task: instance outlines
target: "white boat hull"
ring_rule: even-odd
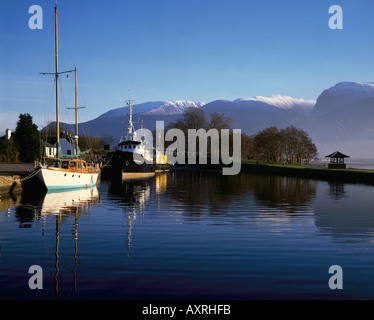
[[[45,195],[40,211],[41,215],[50,214],[58,214],[62,212],[77,212],[76,209],[89,207],[99,201],[99,194],[98,190],[96,186],[88,188],[75,188],[72,190],[65,190],[48,191]]]
[[[40,168],[37,176],[40,181],[44,184],[47,190],[51,190],[62,189],[90,187],[96,185],[98,178],[99,172],[91,172],[87,173],[81,172],[73,172],[58,170],[51,168]]]

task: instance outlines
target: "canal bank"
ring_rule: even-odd
[[[324,180],[351,183],[361,183],[374,185],[374,170],[352,169],[353,168],[345,169],[331,169],[324,167],[316,167],[304,165],[288,165],[272,163],[268,163],[255,161],[243,160],[242,163],[241,172],[255,173],[260,174],[268,174],[289,176],[306,178]]]
[[[305,165],[293,165],[270,163],[252,160],[242,160],[240,173],[247,173],[268,175],[285,176],[305,178],[339,182],[344,183],[360,183],[374,185],[374,170],[354,169],[351,168],[347,169],[331,169],[324,167]],[[230,167],[230,165],[226,166],[219,164],[185,164],[183,165],[176,165],[172,167],[172,171],[185,170],[192,170],[213,171],[222,174],[222,167]]]
[[[0,163],[0,194],[7,193],[11,193],[17,191],[22,190],[22,179],[28,175],[34,170],[35,166],[33,163]]]
[[[0,194],[13,192],[17,190],[21,190],[22,188],[21,176],[17,175],[0,175]]]

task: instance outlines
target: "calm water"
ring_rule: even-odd
[[[244,174],[229,177],[211,173],[177,171],[159,175],[148,180],[114,186],[107,181],[101,182],[97,188],[41,195],[21,194],[14,199],[3,195],[0,204],[0,299],[315,299],[374,299],[374,186],[330,183],[326,181]],[[343,290],[331,290],[327,284],[331,276],[328,272],[330,265],[340,265],[343,269]],[[28,286],[30,265],[40,265],[43,270],[43,290],[31,290]]]

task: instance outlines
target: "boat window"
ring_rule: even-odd
[[[62,167],[64,169],[68,169],[69,163],[66,161],[62,162],[61,168]]]
[[[124,149],[127,149],[127,146],[124,146]]]
[[[76,162],[70,162],[70,167],[76,167]]]

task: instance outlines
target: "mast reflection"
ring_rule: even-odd
[[[157,193],[162,192],[166,187],[167,180],[166,176],[161,177],[164,174],[158,174],[152,178],[128,180],[124,181],[112,180],[110,183],[109,192],[116,196],[120,208],[123,209],[127,224],[127,230],[126,241],[124,245],[125,249],[125,254],[129,259],[133,246],[132,238],[133,234],[133,223],[138,217],[142,220],[146,208],[146,204],[151,196],[152,185],[153,187],[155,185]]]
[[[92,208],[100,204],[101,200],[97,187],[95,186],[91,188],[78,189],[62,191],[50,191],[43,193],[36,194],[30,193],[24,194],[21,201],[21,205],[16,208],[16,216],[23,225],[30,227],[33,222],[41,222],[43,225],[49,217],[55,216],[55,248],[54,252],[55,258],[54,290],[56,299],[60,299],[60,290],[61,284],[59,280],[60,270],[60,236],[65,218],[70,217],[74,217],[74,228],[72,233],[74,241],[74,267],[72,271],[73,275],[74,293],[77,294],[77,277],[78,255],[78,234],[79,218],[87,213]],[[44,236],[44,225],[41,232]]]

